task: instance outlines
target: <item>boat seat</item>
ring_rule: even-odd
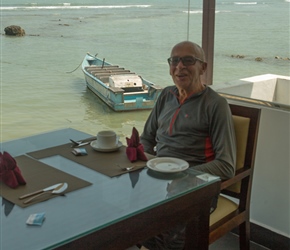
[[[119,68],[119,66],[117,65],[104,65],[103,68]],[[100,66],[95,66],[98,67],[102,67]]]
[[[92,65],[94,66],[89,66],[85,67],[85,70],[96,69],[96,68],[107,69],[111,68],[111,69],[115,68],[119,68],[119,66],[115,65],[104,65],[103,67],[100,65]]]
[[[89,71],[104,72],[109,72],[116,71],[125,70],[125,68],[98,68],[100,67],[96,68],[89,69]]]
[[[132,72],[127,72],[121,71],[123,72],[117,72],[111,73],[113,72],[109,73],[95,73],[91,74],[98,78],[104,77],[108,77],[112,75],[120,75],[124,73],[127,74],[136,74]]]
[[[130,70],[115,70],[111,71],[112,70],[108,71],[91,71],[91,74],[116,74],[120,73],[118,74],[126,73],[126,74],[130,72]]]
[[[85,70],[90,73],[95,72],[109,72],[122,71],[126,69],[122,68],[101,68],[98,67],[94,68],[90,68]]]

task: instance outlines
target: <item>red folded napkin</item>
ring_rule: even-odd
[[[137,161],[138,160],[147,161],[147,158],[145,154],[144,155],[144,150],[143,146],[139,141],[139,134],[136,128],[134,127],[133,126],[131,138],[130,139],[126,137],[127,143],[126,153],[128,158],[131,162]]]
[[[25,185],[26,183],[25,179],[24,179],[18,166],[15,160],[9,153],[5,152],[2,154],[0,151],[0,181],[4,182],[6,185],[12,188],[16,188],[20,185]]]

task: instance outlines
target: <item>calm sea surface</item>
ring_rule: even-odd
[[[141,132],[149,111],[141,111],[118,113],[112,111],[87,89],[81,68],[77,68],[88,51],[112,63],[131,69],[151,81],[163,87],[172,84],[166,60],[169,56],[171,48],[175,43],[187,39],[188,7],[187,0],[178,1],[174,0],[104,0],[100,1],[90,0],[73,0],[62,3],[58,0],[35,0],[31,2],[20,0],[1,0],[1,110],[0,123],[1,129],[0,142],[62,128],[70,127],[94,134],[103,129],[114,129],[124,143],[126,136],[130,136],[133,125]],[[289,58],[289,0],[243,0],[239,1],[225,0],[216,0],[216,9],[214,85],[242,78],[268,73],[283,75],[289,75],[290,60],[275,59],[274,57]],[[201,44],[202,0],[191,0],[189,20],[189,39]],[[4,35],[4,28],[10,25],[19,25],[27,32],[25,37],[8,37]],[[243,59],[232,57],[232,55],[245,55]],[[264,58],[260,63],[254,60],[258,57]]]

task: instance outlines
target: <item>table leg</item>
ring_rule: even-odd
[[[209,214],[211,204],[211,200],[206,200],[200,207],[201,209],[199,215],[191,220],[187,225],[186,230],[186,235],[185,250],[191,250],[195,249],[202,250],[208,250],[209,244]]]

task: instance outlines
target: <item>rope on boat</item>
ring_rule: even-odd
[[[81,63],[73,70],[65,73],[72,73],[78,69],[82,64],[83,61],[81,61]],[[86,53],[89,55],[95,58],[97,57],[98,53],[94,55],[89,54],[91,53]]]
[[[77,69],[76,67],[73,71],[65,72],[68,73],[73,73],[75,71],[81,66],[82,62],[81,60],[81,62],[77,67]]]

